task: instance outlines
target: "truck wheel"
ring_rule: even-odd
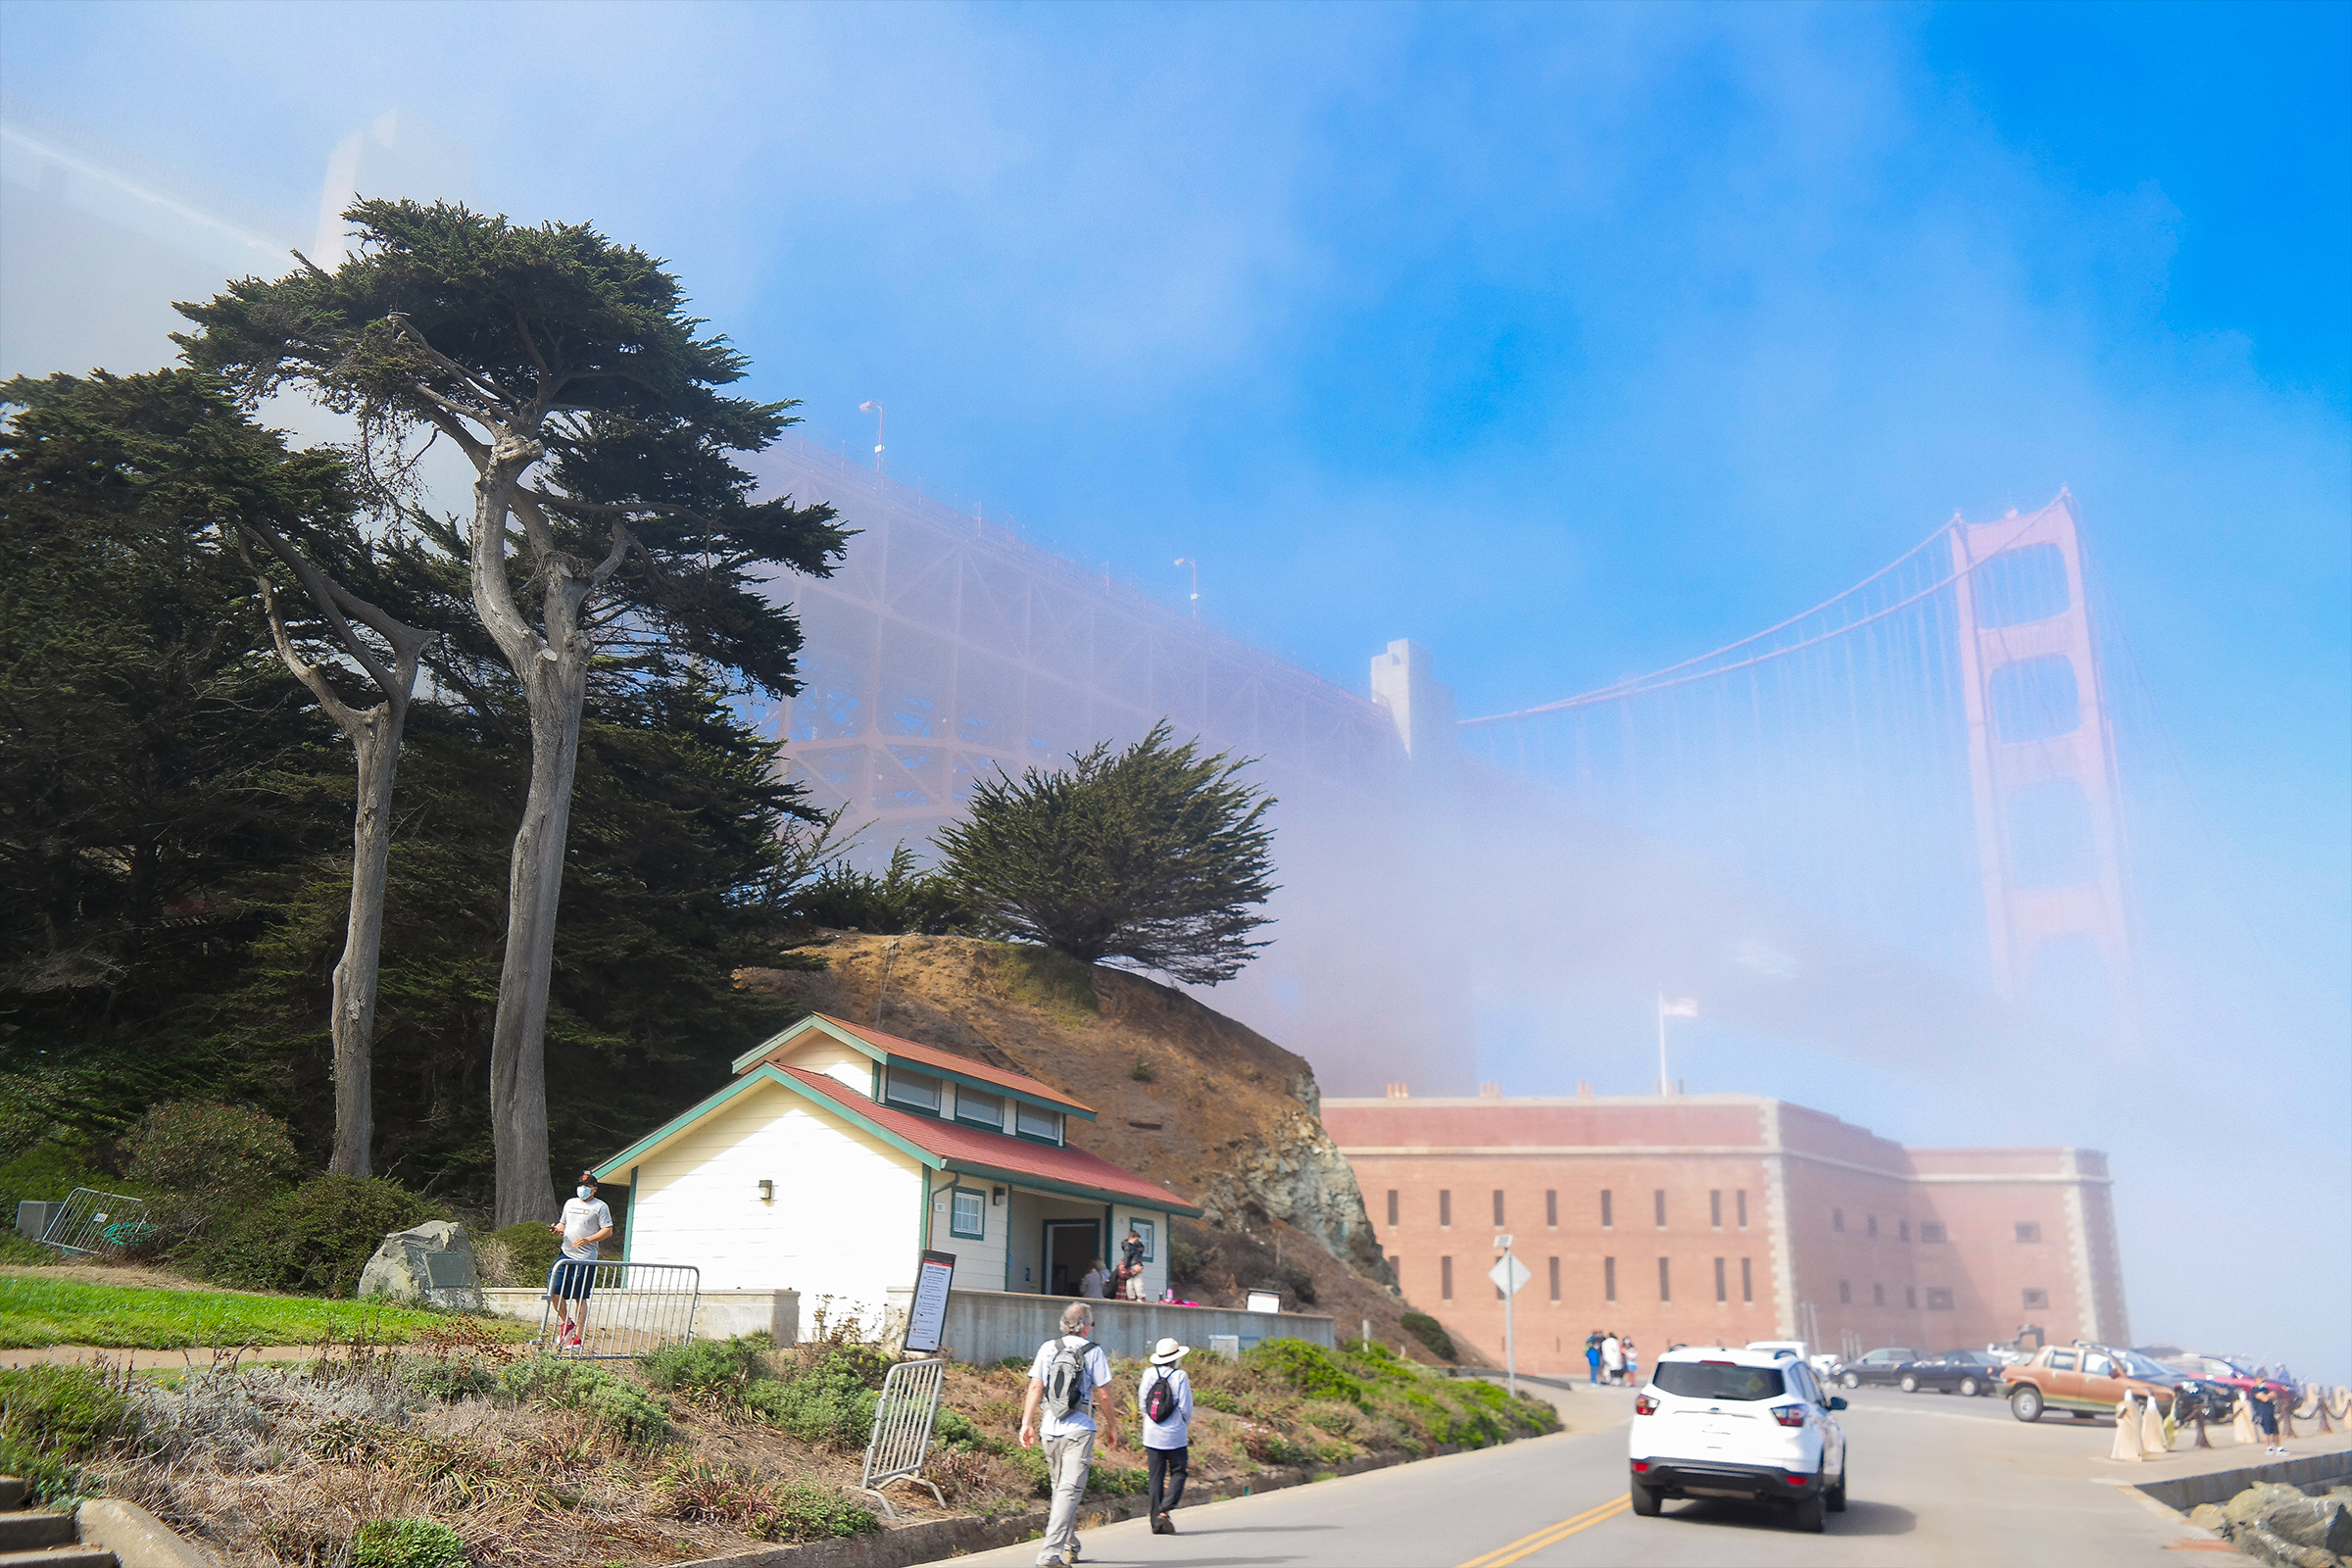
[[[2037,1422],[2043,1413],[2044,1403],[2038,1390],[2030,1384],[2018,1389],[2010,1397],[2014,1417],[2021,1422],[2031,1423]]]
[[[1978,1380],[1973,1377],[1963,1377],[1958,1386],[1958,1391],[1961,1396],[1973,1397],[1979,1395],[1981,1391],[1981,1386]]]
[[[1916,1376],[1906,1373],[1900,1378],[1900,1389],[1907,1394],[1916,1393],[1919,1387],[1919,1382]]]
[[[1630,1500],[1632,1513],[1641,1517],[1658,1517],[1661,1510],[1661,1502],[1656,1490],[1635,1483],[1630,1485]]]
[[[1796,1500],[1793,1505],[1791,1522],[1794,1528],[1801,1533],[1823,1533],[1825,1526],[1825,1501],[1821,1495],[1816,1494]]]
[[[1858,1389],[1861,1385],[1861,1380],[1858,1374],[1850,1371],[1843,1375],[1841,1381],[1843,1387],[1849,1390]]]

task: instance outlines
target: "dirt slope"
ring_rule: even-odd
[[[824,973],[756,969],[739,972],[738,982],[792,1007],[825,1012],[1034,1076],[1097,1109],[1097,1122],[1071,1121],[1071,1142],[1177,1191],[1206,1211],[1203,1223],[1178,1225],[1178,1234],[1212,1257],[1192,1293],[1204,1303],[1239,1304],[1241,1291],[1296,1266],[1311,1276],[1316,1301],[1301,1309],[1334,1316],[1340,1335],[1352,1337],[1367,1318],[1375,1337],[1394,1347],[1408,1339],[1397,1321],[1407,1306],[1396,1297],[1351,1169],[1319,1123],[1319,1092],[1307,1061],[1179,992],[1125,971],[1083,964],[1041,950],[963,938],[826,933]]]

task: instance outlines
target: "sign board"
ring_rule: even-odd
[[[1273,1313],[1280,1311],[1280,1294],[1272,1292],[1251,1291],[1247,1294],[1246,1311]]]
[[[921,1253],[915,1290],[909,1311],[905,1347],[906,1352],[935,1353],[940,1348],[945,1318],[956,1258],[955,1253],[926,1250]]]
[[[475,1286],[474,1272],[467,1254],[453,1250],[443,1250],[423,1253],[428,1288],[437,1290],[452,1289],[467,1289]]]
[[[1488,1274],[1494,1285],[1508,1296],[1515,1295],[1533,1279],[1532,1271],[1513,1254],[1505,1254]]]

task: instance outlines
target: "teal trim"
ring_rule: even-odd
[[[1071,1102],[1025,1092],[1003,1084],[942,1068],[931,1063],[894,1055],[887,1059],[893,1064],[904,1064],[907,1070],[941,1078],[987,1093],[1091,1121],[1097,1120],[1096,1113]]]
[[[781,1046],[813,1029],[878,1063],[883,1059],[884,1054],[877,1048],[820,1016],[812,1014],[780,1032],[734,1059],[733,1070],[740,1074]]]
[[[916,1172],[920,1194],[921,1206],[918,1227],[918,1251],[930,1250],[931,1242],[931,1216],[935,1193],[930,1183],[930,1171],[919,1167]]]
[[[946,1168],[945,1156],[932,1153],[850,1107],[807,1086],[777,1068],[762,1064],[594,1169],[599,1181],[610,1179],[610,1174],[636,1160],[760,1083],[768,1083],[784,1089],[861,1129],[930,1168]]]
[[[959,1239],[986,1240],[989,1189],[966,1187],[956,1180],[946,1190],[950,1197],[949,1218],[950,1222],[949,1231],[951,1236]],[[956,1198],[968,1193],[980,1200],[980,1229],[971,1233],[956,1228]]]
[[[971,1174],[1031,1190],[1116,1203],[1127,1203],[1144,1212],[1180,1213],[1190,1217],[1200,1217],[1204,1210],[1176,1201],[1172,1195],[1147,1203],[1131,1195],[1110,1189],[1060,1182],[1025,1173],[1018,1173],[956,1156],[946,1161],[943,1168],[956,1172]]]
[[[632,1261],[633,1242],[636,1227],[634,1210],[638,1193],[638,1166],[632,1165],[629,1172],[629,1198],[628,1201],[629,1222],[623,1234],[623,1248],[622,1262]]]
[[[733,1059],[733,1071],[740,1075],[783,1045],[813,1029],[867,1057],[876,1064],[875,1089],[870,1098],[881,1101],[879,1075],[880,1066],[894,1062],[903,1064],[909,1070],[939,1077],[1068,1114],[1096,1121],[1096,1113],[1071,1102],[1023,1091],[981,1078],[962,1075],[928,1062],[892,1054],[820,1016],[811,1014]]]

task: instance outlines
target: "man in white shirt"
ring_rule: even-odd
[[[1611,1384],[1617,1384],[1623,1381],[1625,1362],[1622,1343],[1612,1331],[1603,1341],[1601,1347],[1602,1363]]]
[[[1189,1424],[1193,1411],[1193,1395],[1188,1375],[1177,1365],[1191,1349],[1170,1337],[1158,1341],[1139,1384],[1139,1405],[1144,1417],[1143,1441],[1147,1453],[1150,1517],[1153,1534],[1176,1534],[1170,1515],[1181,1499],[1189,1469]],[[1153,1415],[1155,1404],[1162,1412],[1157,1420]]]
[[[573,1197],[564,1203],[562,1218],[549,1226],[561,1239],[561,1253],[549,1276],[549,1297],[559,1314],[558,1348],[582,1346],[587,1303],[592,1292],[599,1244],[614,1233],[610,1207],[596,1196],[597,1186],[592,1171],[583,1170]]]
[[[1070,1568],[1078,1556],[1076,1514],[1088,1481],[1098,1421],[1088,1408],[1090,1396],[1100,1416],[1106,1447],[1115,1452],[1119,1446],[1111,1369],[1106,1352],[1091,1342],[1094,1326],[1092,1307],[1082,1299],[1067,1306],[1060,1317],[1061,1336],[1044,1343],[1033,1361],[1018,1438],[1024,1449],[1036,1445],[1041,1404],[1044,1408],[1043,1438],[1052,1499],[1049,1519],[1037,1561],[1041,1568]]]

